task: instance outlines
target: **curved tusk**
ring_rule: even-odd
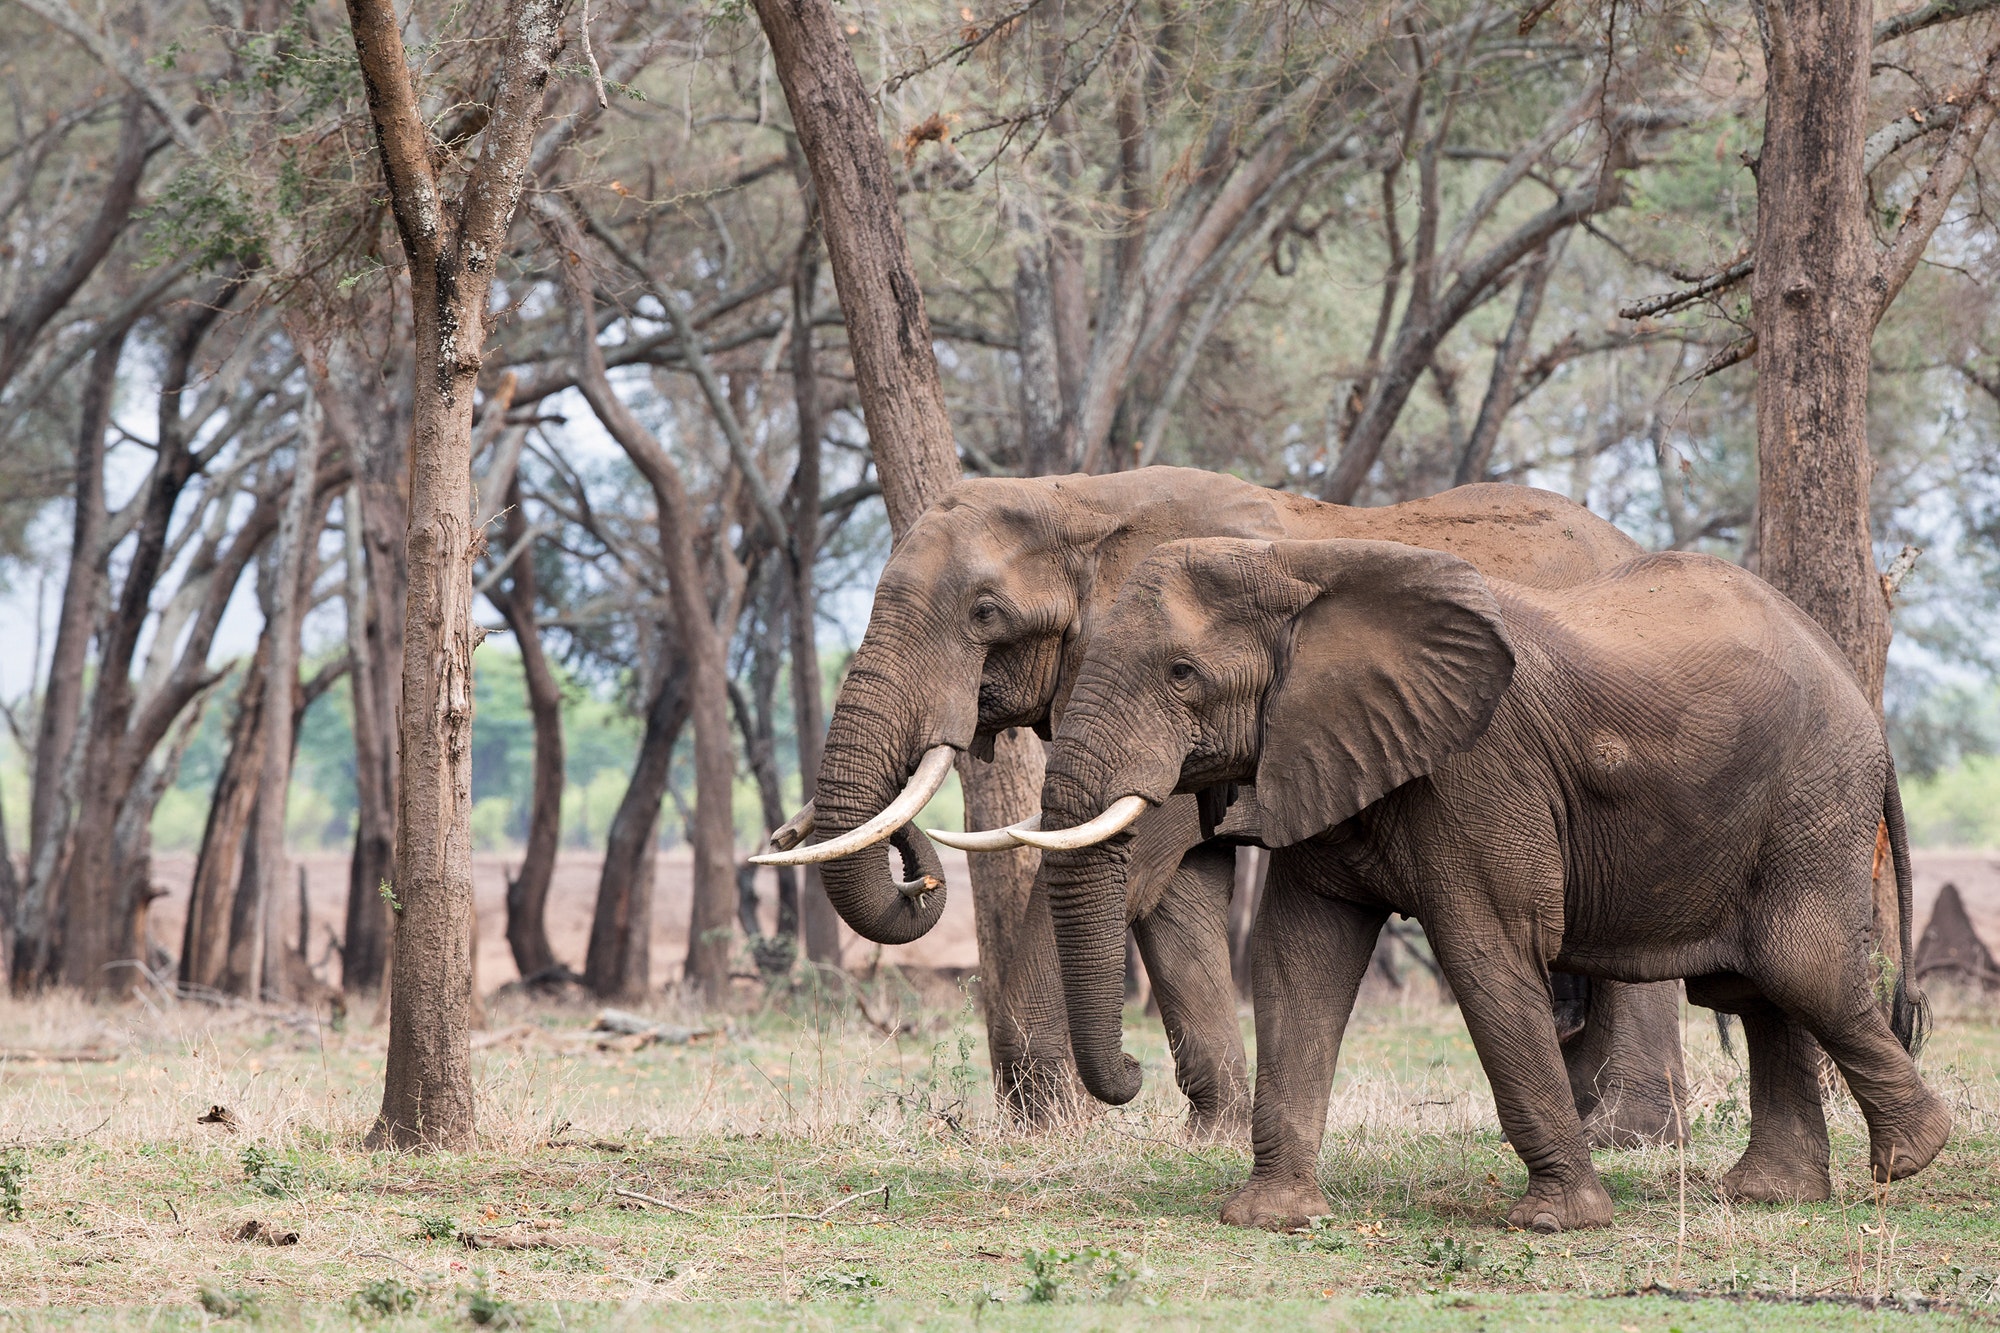
[[[934,842],[966,852],[987,852],[1012,850],[1024,844],[1014,835],[1039,830],[1041,815],[1037,813],[1024,820],[1004,828],[982,831],[954,831],[925,829],[924,833]]]
[[[916,816],[945,782],[955,758],[954,748],[941,744],[928,751],[905,788],[891,804],[864,824],[847,833],[824,842],[749,858],[754,864],[779,866],[823,863],[850,855],[881,842]]]
[[[1121,798],[1092,820],[1076,827],[1049,832],[1018,831],[1015,835],[1021,843],[1047,850],[1073,850],[1092,846],[1105,841],[1126,829],[1149,808],[1149,802],[1142,796],[1130,795]]]

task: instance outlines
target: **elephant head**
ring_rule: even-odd
[[[1050,757],[1043,794],[1044,862],[1061,959],[1072,1047],[1083,1082],[1099,1099],[1118,1105],[1138,1094],[1139,1067],[1121,1052],[1124,879],[1132,835],[1119,831],[1147,805],[1223,782],[1255,782],[1264,844],[1279,848],[1328,830],[1480,737],[1512,678],[1514,656],[1491,591],[1470,564],[1441,552],[1376,541],[1266,542],[1208,538],[1160,546],[1127,580],[1085,655]]]
[[[768,863],[820,861],[827,893],[847,924],[873,942],[902,943],[924,934],[941,916],[945,899],[934,848],[909,821],[943,780],[955,752],[990,758],[995,736],[1009,727],[1032,726],[1045,736],[1073,681],[1093,619],[1107,609],[1127,568],[1163,540],[1194,533],[1271,534],[1282,530],[1268,493],[1246,483],[1191,469],[1151,468],[1103,477],[967,480],[922,515],[894,550],[878,583],[869,625],[835,701],[814,799],[811,844],[759,860]],[[892,875],[879,842],[888,837],[901,852],[905,878]]]

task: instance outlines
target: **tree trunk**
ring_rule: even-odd
[[[821,439],[824,418],[820,409],[811,316],[819,269],[814,235],[809,233],[800,246],[793,280],[792,367],[798,435],[798,458],[791,495],[792,538],[789,609],[793,704],[802,794],[808,798],[816,790],[826,727],[822,680],[816,638],[817,597],[814,576],[821,520],[820,493],[822,484]],[[818,964],[839,966],[841,950],[841,920],[827,895],[817,866],[799,867],[798,887],[800,927],[807,959]]]
[[[846,324],[861,403],[894,539],[899,539],[916,517],[959,479],[960,470],[932,347],[928,318],[913,268],[874,111],[829,0],[757,0],[757,7],[812,175],[826,244]],[[1017,821],[1038,806],[1039,767],[1027,750],[1040,747],[1031,739],[997,748],[991,764],[959,759],[967,810],[983,820]],[[992,929],[1019,906],[1021,856],[988,855],[972,858],[971,875],[976,907]],[[989,1048],[1005,1039],[1004,1017],[988,1006]]]
[[[267,609],[271,646],[265,661],[264,697],[276,705],[264,710],[262,754],[251,834],[256,850],[257,878],[244,884],[252,892],[259,929],[255,932],[243,992],[255,1000],[271,994],[291,998],[282,957],[287,949],[278,927],[285,915],[279,909],[288,885],[285,827],[295,734],[292,702],[298,689],[300,621],[311,589],[300,586],[308,571],[307,548],[316,545],[318,526],[312,514],[320,435],[314,404],[309,394],[300,412],[299,444],[292,472],[292,483],[276,538],[272,595]]]
[[[272,631],[268,623],[240,686],[228,752],[214,788],[192,882],[178,977],[184,986],[214,989],[223,987],[232,915],[263,765],[263,700]]]
[[[347,552],[347,638],[354,661],[350,683],[357,805],[342,953],[342,990],[356,994],[380,988],[385,975],[391,911],[380,890],[394,874],[397,757],[395,703],[402,667],[401,602],[405,583],[401,540],[385,540],[391,531],[403,531],[401,494],[369,476],[377,459],[362,464],[363,475],[348,491],[345,505]]]
[[[1863,168],[1873,14],[1866,0],[1774,0],[1760,12],[1767,16],[1768,110],[1758,170],[1758,220],[1752,297],[1756,335],[1760,574],[1820,624],[1848,656],[1866,693],[1879,708],[1888,638],[1887,604],[1875,568],[1869,521],[1870,460],[1866,414],[1872,334],[1876,316],[1873,241],[1868,229]]]
[[[384,1099],[368,1146],[463,1149],[473,1144],[475,1116],[469,1052],[472,951],[471,869],[472,573],[480,544],[470,520],[472,423],[493,271],[518,202],[559,34],[561,11],[551,0],[518,0],[505,8],[507,26],[490,116],[480,133],[480,153],[457,201],[447,200],[439,184],[394,5],[387,0],[348,0],[347,6],[392,208],[408,265],[415,359],[410,455],[395,891],[400,901]]]
[[[55,918],[54,892],[64,873],[77,774],[86,663],[103,585],[100,548],[105,520],[103,457],[124,337],[111,339],[94,354],[81,397],[76,456],[70,560],[38,730],[31,777],[28,865],[12,960],[14,988],[19,991],[38,983],[58,947],[51,934]]]
[[[584,975],[585,985],[605,999],[632,999],[643,995],[649,987],[651,886],[660,809],[667,790],[673,750],[690,713],[689,662],[677,653],[660,672],[660,682],[648,707],[646,724],[633,774],[611,824],[590,935]]]
[[[556,963],[546,930],[546,904],[558,847],[565,768],[560,685],[543,652],[535,610],[537,593],[532,549],[519,549],[509,570],[506,592],[489,591],[488,598],[503,615],[517,642],[534,732],[533,787],[528,839],[519,873],[507,882],[507,936],[519,974],[525,978],[549,971]],[[528,532],[517,473],[509,485],[503,535],[506,551],[515,552]]]

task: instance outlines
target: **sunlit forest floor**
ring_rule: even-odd
[[[1215,1212],[1249,1168],[1248,1146],[1189,1144],[1158,1022],[1129,1014],[1127,1046],[1145,1062],[1148,1089],[1135,1103],[1063,1132],[1023,1135],[995,1120],[978,1017],[964,998],[932,985],[928,1002],[890,973],[870,984],[803,985],[709,1020],[662,1003],[654,1018],[708,1034],[667,1045],[589,1033],[594,1008],[497,1000],[475,1057],[482,1106],[479,1150],[462,1156],[401,1157],[360,1147],[378,1097],[385,1038],[366,1005],[337,1025],[326,1016],[161,1001],[111,1008],[55,998],[0,1007],[0,1321],[24,1327],[597,1328],[1263,1326],[1395,1328],[1792,1328],[2000,1324],[2000,1011],[1944,994],[1924,1067],[1959,1117],[1956,1137],[1933,1168],[1878,1195],[1866,1178],[1863,1126],[1844,1093],[1829,1100],[1838,1198],[1812,1207],[1726,1207],[1712,1190],[1745,1141],[1745,1077],[1704,1010],[1687,1011],[1692,1147],[1600,1153],[1597,1164],[1620,1208],[1612,1229],[1549,1238],[1507,1231],[1499,1219],[1526,1175],[1503,1141],[1458,1013],[1425,994],[1370,1003],[1350,1028],[1321,1173],[1333,1210],[1310,1234],[1280,1236],[1222,1227]]]

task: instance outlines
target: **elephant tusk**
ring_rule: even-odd
[[[881,842],[916,816],[942,786],[950,772],[956,753],[950,745],[939,745],[928,751],[904,789],[890,805],[859,827],[824,842],[749,858],[754,864],[779,866],[823,863],[853,854]]]
[[[1039,829],[1041,816],[1039,812],[1013,825],[998,829],[981,831],[955,831],[924,829],[925,833],[933,842],[967,852],[1010,851],[1024,844],[1014,835],[1023,832],[1031,832]]]
[[[769,836],[769,845],[777,851],[789,851],[796,847],[813,832],[816,820],[815,801],[808,800],[801,809]]]
[[[1149,808],[1149,802],[1143,796],[1129,795],[1115,802],[1101,814],[1087,823],[1071,828],[1048,832],[1021,830],[1014,835],[1023,844],[1047,850],[1076,850],[1101,843],[1125,830]]]

